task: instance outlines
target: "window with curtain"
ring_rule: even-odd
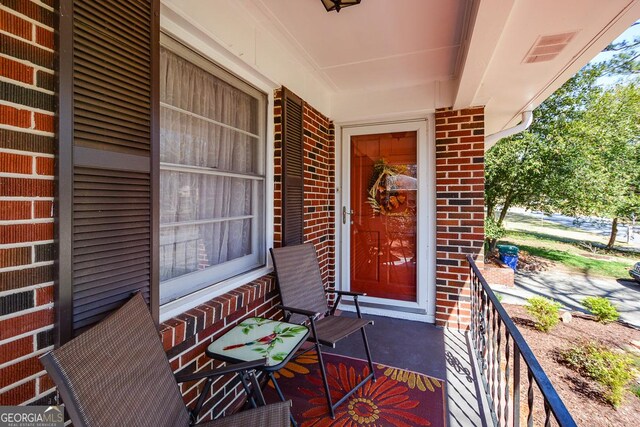
[[[264,237],[264,167],[266,98],[264,94],[168,37],[164,37],[160,55],[160,258],[160,302],[164,303],[263,265],[265,261]]]

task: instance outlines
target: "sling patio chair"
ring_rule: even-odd
[[[313,342],[314,346],[298,355],[315,348],[317,355],[331,418],[335,418],[335,409],[356,391],[370,380],[376,380],[370,351],[364,327],[374,322],[362,318],[358,301],[358,297],[366,294],[329,289],[325,290],[322,281],[317,255],[312,243],[270,249],[282,303],[280,307],[285,313],[285,320],[297,323],[305,321],[310,325],[311,333],[308,340]],[[335,403],[332,400],[321,350],[322,345],[334,348],[337,342],[357,331],[361,332],[370,372],[362,381]],[[358,318],[338,316],[334,314],[343,295],[353,297]],[[326,293],[335,293],[337,298],[333,306],[329,307]]]
[[[251,372],[265,361],[237,364],[204,372],[174,376],[160,340],[159,335],[143,297],[138,293],[122,307],[100,323],[59,348],[44,355],[40,360],[56,385],[74,426],[109,427],[136,426],[169,427],[193,425],[209,391],[214,377],[227,374],[238,374],[245,391],[249,393],[249,382],[258,385]],[[235,426],[289,426],[290,402],[280,403],[258,407],[199,425],[216,427]],[[178,386],[179,382],[199,381],[206,378],[205,385],[193,411],[187,411]],[[257,386],[253,392],[261,405],[265,402]],[[254,397],[250,397],[250,401],[255,405]]]

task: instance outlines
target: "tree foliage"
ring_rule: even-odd
[[[633,40],[624,40],[620,42],[610,44],[603,52],[615,52],[615,54],[607,63],[607,68],[611,74],[615,74],[623,76],[634,75],[640,74],[640,54],[639,50],[640,46],[640,37],[636,36]],[[637,21],[631,26],[634,27],[640,26],[640,21]]]
[[[551,211],[554,199],[561,197],[569,189],[565,178],[581,164],[575,156],[584,148],[574,139],[568,137],[574,124],[582,119],[593,100],[602,90],[596,83],[598,78],[602,75],[602,67],[587,67],[570,79],[535,110],[533,124],[525,131],[501,140],[486,154],[486,202],[489,214],[493,214],[496,206],[521,206],[527,208]]]
[[[486,158],[486,204],[489,216],[495,217],[497,207],[503,207],[496,221],[500,227],[509,207],[517,206],[549,213],[556,212],[574,216],[592,215],[617,219],[640,215],[640,77],[632,74],[639,69],[635,52],[624,51],[608,61],[586,66],[539,106],[534,112],[534,122],[528,130],[501,140],[488,151]],[[624,73],[626,77],[614,85],[606,86],[599,84],[599,78]]]

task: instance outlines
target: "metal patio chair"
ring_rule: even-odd
[[[174,376],[150,313],[141,294],[137,294],[121,308],[97,325],[61,347],[42,356],[40,360],[55,383],[74,426],[116,427],[127,426],[171,427],[192,425],[208,394],[214,377],[222,375],[239,373],[245,391],[249,392],[247,381],[257,384],[254,377],[247,380],[250,371],[265,361],[233,365],[205,372]],[[283,402],[252,409],[198,425],[215,427],[236,426],[289,426],[290,402]],[[194,409],[190,412],[186,408],[177,382],[198,381],[206,378],[205,386]],[[265,404],[258,387],[256,396],[260,403]]]
[[[273,261],[282,302],[281,307],[285,313],[285,320],[294,322],[308,321],[311,329],[311,334],[308,340],[313,342],[314,346],[298,355],[303,354],[311,350],[316,349],[327,401],[332,418],[336,417],[334,410],[369,380],[375,381],[375,374],[365,330],[365,325],[373,325],[373,321],[362,318],[358,301],[358,297],[366,294],[335,290],[325,290],[322,281],[321,274],[316,252],[312,243],[306,244],[276,248],[270,250]],[[322,345],[334,348],[337,342],[357,331],[361,331],[370,372],[361,382],[335,403],[332,402],[321,350]],[[336,316],[335,312],[340,301],[343,296],[353,297],[358,318]],[[333,306],[329,307],[326,293],[337,293],[337,298]]]

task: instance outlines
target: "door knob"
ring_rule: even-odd
[[[343,224],[346,224],[347,219],[347,215],[352,215],[354,214],[353,210],[349,210],[348,212],[346,206],[343,206],[342,211],[342,218]]]

